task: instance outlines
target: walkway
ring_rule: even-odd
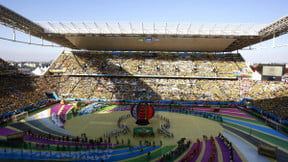
[[[226,131],[222,133],[225,137],[226,137],[232,142],[234,146],[236,146],[239,150],[244,156],[248,161],[255,162],[269,162],[269,159],[261,155],[260,154],[259,156],[257,150],[234,135]]]
[[[224,128],[236,134],[242,138],[243,139],[244,139],[251,144],[255,146],[255,148],[257,148],[257,146],[261,143],[263,143],[268,144],[264,142],[263,141],[256,138],[240,131],[234,128],[224,125],[223,126]],[[277,152],[277,159],[275,159],[279,162],[283,162],[282,161],[284,162],[287,161],[288,153],[286,153],[283,151],[278,149]],[[232,143],[234,144],[234,140]],[[228,133],[227,131],[226,133]],[[256,149],[254,150],[256,151]],[[245,150],[244,151],[245,153]]]

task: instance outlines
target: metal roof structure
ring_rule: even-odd
[[[115,23],[107,22],[36,22],[37,24],[45,29],[45,33],[75,34],[113,34],[117,34],[124,35],[122,34],[141,35],[143,34],[148,35],[185,35],[228,35],[258,35],[259,30],[267,25],[261,24],[220,24],[212,23],[208,24],[198,23],[162,23],[156,22],[158,23],[128,22],[113,22]]]
[[[29,34],[58,44],[62,46],[74,49],[118,51],[158,51],[201,52],[228,52],[240,49],[287,33],[288,29],[288,15],[269,25],[265,24],[223,24],[178,23],[172,23],[168,22],[160,23],[124,22],[51,22],[33,22],[1,5],[0,6],[0,23],[4,25]]]

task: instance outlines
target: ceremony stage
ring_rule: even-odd
[[[217,122],[201,117],[193,116],[186,114],[182,114],[167,112],[156,112],[155,115],[161,115],[170,120],[171,125],[168,131],[174,134],[174,137],[170,138],[166,137],[162,134],[156,131],[163,124],[165,124],[165,121],[155,117],[150,120],[150,124],[146,126],[147,130],[151,130],[152,127],[154,136],[137,136],[133,137],[134,131],[138,132],[142,129],[136,130],[140,127],[135,123],[135,119],[131,117],[124,120],[122,124],[127,125],[130,129],[129,133],[123,134],[118,134],[117,139],[112,137],[111,140],[112,142],[116,143],[116,140],[122,141],[123,140],[126,144],[126,141],[130,140],[132,145],[136,146],[139,145],[139,141],[145,141],[145,140],[153,142],[154,140],[158,145],[161,140],[164,145],[174,145],[180,138],[185,138],[196,142],[197,138],[202,139],[203,135],[210,136],[216,136],[224,130],[221,125]],[[76,136],[81,136],[81,133],[86,133],[87,137],[93,139],[98,138],[102,136],[107,132],[113,131],[118,128],[117,123],[118,118],[122,116],[131,113],[128,111],[119,111],[115,112],[99,112],[83,116],[76,117],[72,119],[67,121],[64,128]]]

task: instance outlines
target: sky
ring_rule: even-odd
[[[244,23],[269,24],[288,14],[287,10],[288,0],[208,0],[147,0],[143,1],[127,0],[35,0],[0,0],[0,4],[16,12],[32,21],[85,21],[108,22],[165,22],[222,23]],[[0,40],[0,58],[9,61],[50,61],[55,59],[65,48],[46,47],[19,43],[2,40]],[[247,62],[272,63],[288,63],[288,46],[272,48],[273,41],[267,41],[255,46],[255,50],[239,50]],[[13,30],[0,24],[0,37],[13,38]],[[288,44],[288,34],[275,39],[275,44],[278,45]],[[19,32],[16,32],[18,40],[27,40],[29,37]],[[42,41],[33,37],[32,42],[40,42]]]

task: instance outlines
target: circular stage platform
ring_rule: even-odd
[[[170,128],[166,129],[170,132],[174,134],[174,137],[166,137],[162,134],[156,130],[163,124],[165,124],[165,121],[155,117],[148,121],[151,123],[145,127],[153,128],[154,132],[154,136],[137,136],[133,137],[133,129],[139,127],[139,125],[135,124],[135,120],[132,116],[122,121],[121,124],[127,125],[131,130],[126,134],[119,134],[117,139],[121,141],[125,141],[130,140],[132,145],[139,145],[140,140],[154,141],[159,144],[159,141],[163,141],[163,145],[175,145],[179,139],[184,138],[194,141],[198,138],[200,139],[203,138],[203,135],[210,136],[216,136],[225,129],[217,122],[204,118],[185,114],[181,114],[169,112],[156,112],[155,115],[163,116],[170,120]],[[73,135],[81,137],[81,133],[86,133],[86,135],[89,139],[93,139],[98,138],[104,136],[105,132],[110,132],[116,129],[118,129],[117,124],[118,118],[124,115],[129,115],[130,111],[119,111],[115,112],[97,113],[81,116],[79,116],[67,121],[65,125],[65,129],[72,133]],[[111,137],[111,141],[116,143],[116,138]]]

